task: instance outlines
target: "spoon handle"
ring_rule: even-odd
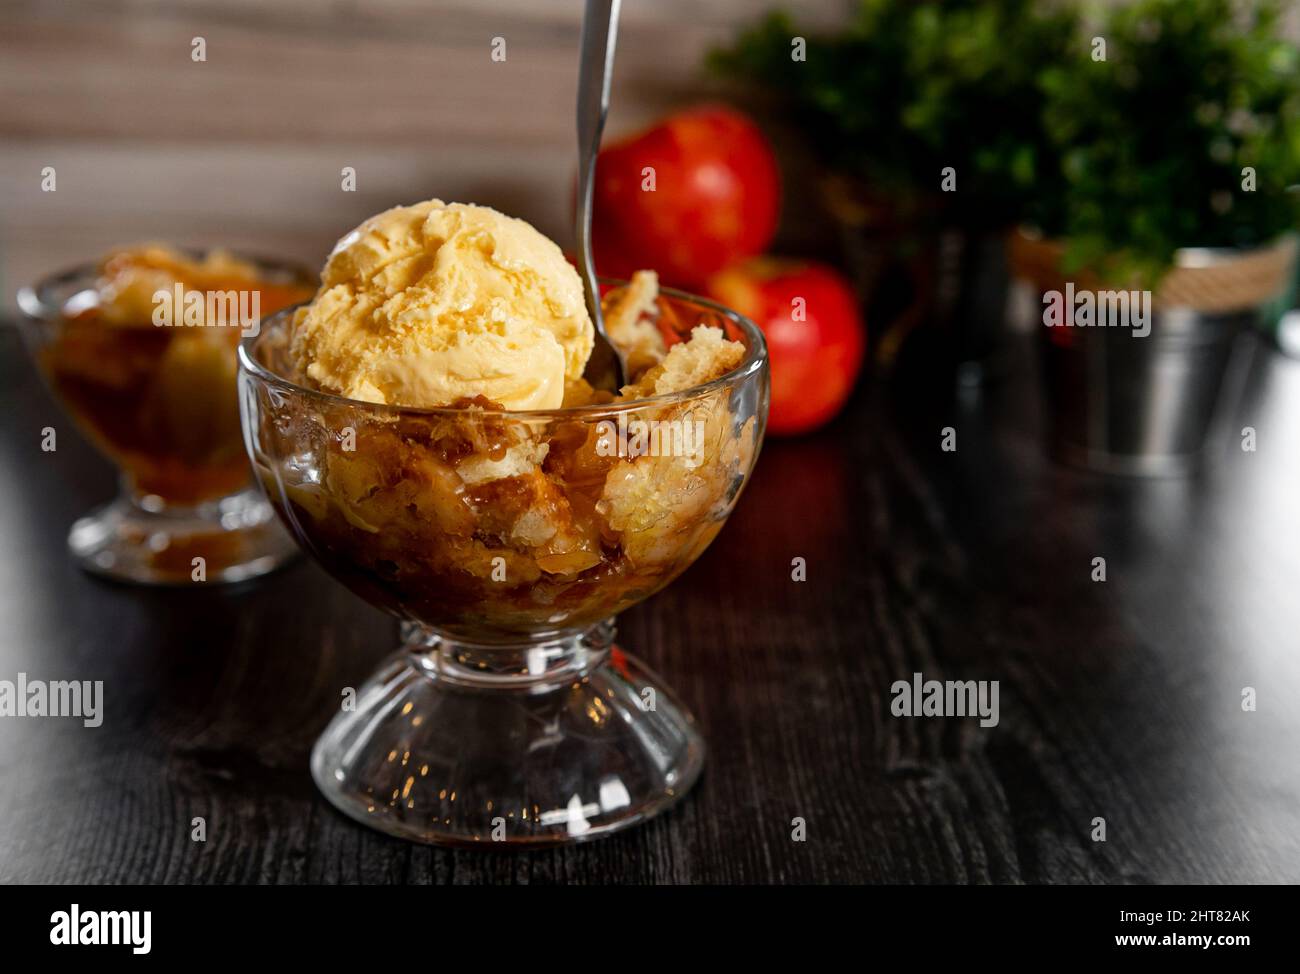
[[[597,333],[594,348],[586,371],[587,377],[612,375],[614,389],[620,388],[624,381],[622,366],[606,335],[596,276],[591,236],[595,165],[609,102],[620,0],[586,0],[582,29],[577,105],[578,175],[577,248],[588,310]]]

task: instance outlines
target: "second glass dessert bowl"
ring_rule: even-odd
[[[272,571],[297,553],[253,484],[242,445],[236,387],[239,321],[186,325],[179,310],[166,328],[154,320],[159,294],[171,297],[174,287],[190,294],[241,297],[245,306],[270,312],[302,300],[312,293],[312,277],[295,264],[216,251],[179,251],[159,244],[117,250],[101,262],[72,268],[18,291],[25,337],[51,390],[92,442],[119,468],[118,498],[75,522],[67,538],[71,554],[89,571],[124,582],[176,585],[200,581],[239,582]]]
[[[312,777],[334,805],[365,824],[404,838],[440,844],[544,844],[589,839],[641,821],[682,797],[700,773],[705,747],[688,711],[651,671],[614,645],[612,616],[664,588],[698,557],[722,527],[754,466],[768,410],[768,365],[762,334],[750,321],[708,301],[669,291],[658,296],[660,326],[670,342],[686,338],[694,325],[713,325],[746,348],[738,366],[719,378],[669,395],[547,411],[507,412],[467,401],[456,408],[414,409],[345,399],[297,384],[288,353],[289,313],[278,314],[240,348],[240,398],[246,445],[258,480],[300,544],[355,593],[404,620],[405,645],[344,705],[312,750]]]

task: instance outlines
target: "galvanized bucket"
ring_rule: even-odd
[[[1290,235],[1271,246],[1249,251],[1191,248],[1177,252],[1175,265],[1150,298],[1150,313],[1141,324],[1081,327],[1070,324],[1041,325],[1043,374],[1049,414],[1049,446],[1057,459],[1104,473],[1143,476],[1178,476],[1194,471],[1202,459],[1221,404],[1239,335],[1256,323],[1262,308],[1286,289],[1296,261],[1296,238]],[[1018,230],[1009,247],[1012,271],[1030,282],[1042,296],[1073,289],[1100,292],[1109,289],[1084,275],[1069,282],[1059,270],[1062,246]]]

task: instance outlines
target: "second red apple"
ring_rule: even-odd
[[[862,364],[866,337],[855,294],[843,277],[830,267],[810,262],[759,258],[737,264],[711,278],[705,292],[716,301],[749,317],[763,330],[769,348],[771,372],[771,404],[768,429],[773,434],[796,434],[811,431],[836,416],[852,391]]]

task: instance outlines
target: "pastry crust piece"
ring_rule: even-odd
[[[675,344],[659,364],[651,368],[636,382],[621,390],[625,400],[679,392],[717,379],[736,368],[744,358],[745,348],[743,343],[727,340],[719,327],[700,325],[692,329],[690,341]]]
[[[606,297],[605,320],[606,328],[611,340],[622,354],[626,362],[630,380],[635,380],[650,368],[663,360],[667,351],[665,340],[653,320],[657,314],[658,281],[655,272],[643,270],[634,273],[628,285],[612,292]]]

